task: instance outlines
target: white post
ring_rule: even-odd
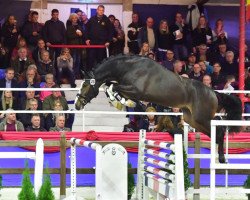
[[[102,188],[102,146],[100,145],[98,145],[95,150],[96,152],[95,157],[96,157],[95,174],[95,186],[96,188],[95,195],[96,193],[95,198],[97,200],[101,200],[102,198],[101,194],[103,193]]]
[[[187,154],[188,154],[188,139],[189,127],[189,123],[188,125],[185,121],[184,124],[184,147]]]
[[[228,126],[226,129],[226,135],[225,133],[226,137],[226,163],[228,163],[228,148],[229,144],[227,143],[229,143],[228,132]],[[226,169],[225,172],[225,187],[228,188],[228,169]]]
[[[71,147],[71,158],[70,156],[71,164],[71,200],[75,200],[77,199],[76,194],[76,144],[72,144]]]
[[[215,164],[216,158],[216,134],[215,136],[216,132],[216,127],[213,123],[213,119],[211,122],[211,153],[210,170],[210,200],[214,200],[215,198],[215,168],[216,162]]]

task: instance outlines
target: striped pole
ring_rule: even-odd
[[[144,165],[144,170],[153,173],[151,174],[155,174],[172,182],[174,181],[175,177],[175,175],[171,174],[169,174],[169,173],[158,168],[155,168],[151,166]]]
[[[102,145],[95,143],[80,139],[73,138],[72,137],[70,141],[72,145],[75,145],[87,147],[92,149],[96,150],[97,147]]]
[[[169,160],[175,163],[175,155],[173,154],[169,155],[169,153],[161,152],[151,149],[149,149],[145,148],[144,151],[145,154],[149,154],[150,155],[159,157],[164,159]]]
[[[164,168],[170,170],[174,173],[175,173],[175,165],[171,164],[168,163],[164,161],[160,161],[156,159],[146,157],[145,155],[143,159],[143,160],[148,163]]]
[[[173,151],[175,150],[174,146],[176,145],[170,143],[162,142],[155,141],[151,140],[144,140],[144,143],[147,145],[161,148],[166,149],[168,149]]]

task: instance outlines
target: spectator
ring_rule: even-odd
[[[213,73],[211,74],[212,82],[212,86],[214,89],[218,89],[220,86],[225,84],[225,80],[224,76],[221,71],[221,67],[220,63],[216,62],[215,64],[214,62],[213,69]]]
[[[228,42],[228,35],[226,31],[224,29],[224,24],[222,19],[218,19],[217,21],[216,19],[215,27],[213,31],[212,29],[213,41],[215,44],[226,43]]]
[[[179,130],[180,131],[182,130],[183,132],[184,120],[183,116],[177,115],[171,115],[170,117],[175,129]],[[172,112],[176,113],[180,113],[181,112],[180,108],[173,107],[172,110]]]
[[[36,109],[41,110],[42,110],[42,101],[41,103],[40,99],[36,98],[35,95],[35,91],[26,91],[25,94],[25,96],[21,98],[20,97],[19,104],[19,110],[28,110],[30,107],[29,101],[30,99],[34,99],[35,98],[37,100],[38,104],[38,108]]]
[[[85,33],[84,33],[81,25],[78,18],[78,15],[74,13],[72,13],[69,18],[66,30],[66,34],[67,44],[76,45],[82,45],[83,43],[83,38]],[[79,77],[80,73],[80,70],[82,50],[80,49],[74,49],[74,47],[71,51],[71,52],[73,59],[73,70],[75,77],[81,78]]]
[[[228,75],[226,78],[226,82],[224,86],[223,90],[231,91],[235,90],[235,89],[238,85],[236,82],[235,76],[233,75]]]
[[[143,56],[147,56],[150,52],[152,52],[150,49],[149,44],[146,42],[145,41],[142,45],[139,55]]]
[[[172,34],[169,29],[168,25],[167,20],[161,20],[160,23],[159,27],[156,32],[156,37],[158,41],[157,40],[158,45],[158,49],[157,54],[158,52],[157,61],[161,62],[165,60],[166,60],[166,52],[171,49],[172,49],[172,44],[174,39]]]
[[[41,122],[40,115],[38,114],[32,114],[31,121],[31,126],[29,126],[24,130],[28,131],[39,132],[48,131],[43,127],[41,126]]]
[[[49,132],[50,131],[59,132],[67,132],[71,131],[70,128],[65,127],[65,117],[64,115],[60,115],[56,117],[56,123],[55,127],[50,128]]]
[[[33,11],[32,13],[31,11],[31,21],[27,22],[22,28],[22,35],[26,40],[28,45],[32,52],[34,50],[37,44],[39,38],[40,39],[42,36],[42,26],[39,22],[38,24],[38,13],[37,11]]]
[[[177,60],[175,62],[174,60],[173,67],[173,72],[178,75],[181,75],[183,70],[183,63],[181,61]]]
[[[1,94],[0,106],[0,110],[4,110],[3,111],[10,109],[16,110],[18,106],[17,99],[12,95],[12,91],[3,91],[2,96]],[[1,122],[4,117],[4,114],[1,114],[0,117]]]
[[[0,80],[0,88],[17,88],[19,87],[17,82],[14,78],[14,69],[12,68],[7,68],[5,71],[5,77],[1,79]],[[16,99],[18,95],[18,92],[13,92],[13,95]],[[2,91],[0,91],[0,96],[2,93]]]
[[[132,24],[131,22],[128,26],[128,42],[129,52],[132,54],[139,54],[140,50],[140,48],[138,42],[138,35],[139,31],[143,26],[143,24],[139,21],[139,17],[138,13],[133,13],[132,16]]]
[[[147,54],[147,57],[153,60],[156,60],[155,54],[153,52],[149,52],[151,53]]]
[[[56,85],[54,79],[54,75],[49,73],[45,75],[45,83],[41,88],[51,88]],[[43,101],[44,101],[44,99],[48,96],[52,94],[52,91],[48,91],[45,89],[44,90],[40,92],[40,100]]]
[[[158,46],[157,41],[158,43],[156,31],[153,29],[154,23],[154,19],[152,17],[148,17],[146,21],[146,26],[142,27],[139,32],[138,37],[138,41],[139,47],[142,47],[143,43],[147,42],[148,43],[151,50],[154,51],[158,48]]]
[[[26,48],[27,52],[27,57],[32,60],[32,53],[28,47],[26,41],[23,37],[19,37],[19,39],[18,39],[16,47],[14,48],[12,52],[10,52],[11,54],[11,60],[16,60],[14,59],[18,58],[18,50],[21,48]]]
[[[67,80],[66,83],[70,83],[71,85],[71,87],[76,87],[75,82],[74,74],[73,69],[73,59],[68,48],[63,48],[61,54],[57,59],[58,75],[57,79],[59,84],[65,83],[63,79],[65,79]]]
[[[20,75],[25,75],[27,69],[29,65],[34,64],[34,61],[28,58],[27,51],[27,49],[23,47],[21,47],[18,51],[18,58],[17,58],[11,62],[11,67],[14,68],[15,73],[15,77],[19,82],[22,81],[23,76]]]
[[[209,52],[208,48],[206,44],[202,44],[198,46],[197,50],[198,50],[196,55],[197,61],[200,61],[202,59],[205,61],[211,62],[212,58],[211,57],[210,50]]]
[[[203,76],[202,83],[210,88],[212,88],[212,80],[210,75],[206,74]]]
[[[8,50],[8,59],[10,59],[12,50],[14,49],[17,43],[18,38],[19,34],[19,28],[17,26],[17,21],[14,15],[9,15],[6,19],[6,20],[2,27],[2,36],[3,46],[5,46]]]
[[[30,126],[32,126],[32,116],[35,112],[36,111],[38,110],[38,100],[34,98],[32,98],[28,100],[27,110],[26,108],[26,110],[30,111],[34,111],[34,113],[23,113],[18,115],[18,117],[23,124],[25,128],[25,129],[29,127]],[[45,124],[45,119],[43,114],[35,114],[39,116],[39,123],[43,128]]]
[[[185,67],[185,73],[189,74],[189,72],[190,74],[192,70],[193,72],[193,67],[196,62],[197,58],[196,60],[196,55],[193,53],[191,53],[188,57],[188,61]]]
[[[46,21],[44,26],[43,29],[43,37],[46,43],[47,48],[48,47],[51,45],[62,44],[66,44],[66,30],[63,22],[59,20],[59,12],[57,9],[53,9],[51,13],[52,18],[50,20]],[[54,61],[60,54],[61,49],[59,48],[54,48],[56,49],[50,48],[50,51],[51,57],[53,60]]]
[[[186,59],[188,55],[188,51],[186,45],[186,39],[188,32],[188,27],[184,22],[184,20],[181,13],[177,12],[175,16],[175,24],[171,26],[171,31],[174,37],[173,49],[175,56],[176,59],[180,60],[184,60]]]
[[[234,57],[234,53],[231,51],[227,51],[226,54],[226,62],[222,63],[222,73],[225,75],[233,75],[237,77],[238,77],[239,70],[238,65],[239,64],[235,61]]]
[[[203,61],[199,61],[198,64],[199,64],[201,68],[201,72],[204,74],[210,74],[208,75],[212,74],[213,70],[213,67],[211,65],[210,66],[208,62]]]
[[[194,63],[193,69],[194,70],[189,73],[189,78],[194,80],[201,81],[202,81],[203,77],[203,74],[201,70],[201,66],[197,63],[195,65]]]
[[[156,109],[153,107],[148,107],[145,111],[149,113],[147,116],[143,116],[140,121],[139,124],[139,130],[142,129],[146,130],[147,132],[151,132],[155,131],[157,122],[157,117],[154,115],[150,114],[151,111],[152,112],[156,112]]]
[[[204,16],[200,16],[198,25],[196,29],[194,29],[193,34],[193,52],[197,53],[196,52],[196,51],[199,45],[204,44],[206,44],[209,48],[211,45],[213,40],[212,31],[210,27],[208,25],[206,18]]]
[[[0,124],[0,131],[24,131],[24,128],[22,123],[16,119],[16,114],[14,113],[8,113],[7,115],[6,113],[6,117]],[[10,111],[12,111],[12,109],[7,110]]]
[[[41,57],[42,52],[46,50],[46,48],[45,41],[43,39],[39,39],[37,43],[37,45],[35,49],[32,54],[32,56],[36,64],[39,64],[37,63],[41,62],[42,58]]]
[[[109,48],[110,43],[112,40],[112,25],[110,21],[106,15],[104,15],[104,11],[105,9],[103,5],[99,5],[97,8],[96,15],[90,18],[87,24],[86,40],[86,44],[89,45],[104,45]],[[87,71],[91,71],[93,67],[95,67],[96,64],[101,62],[107,55],[106,54],[106,50],[102,48],[90,48],[87,53],[88,57],[88,67]]]
[[[114,34],[113,39],[110,45],[111,52],[110,53],[111,55],[115,55],[122,54],[124,50],[125,42],[125,35],[124,31],[123,31],[119,20],[117,19],[115,19],[114,22]]]
[[[10,53],[6,47],[5,48],[1,42],[0,43],[0,72],[3,73],[4,71],[9,65],[10,60],[9,59],[9,53]]]
[[[218,62],[222,64],[226,62],[226,56],[227,48],[227,44],[223,43],[222,43],[218,45],[218,51],[216,51],[212,57],[213,58],[211,62],[212,62],[213,65],[215,62]]]
[[[173,64],[175,60],[174,57],[174,53],[173,51],[169,49],[166,53],[166,60],[163,61],[162,64],[165,68],[171,71],[173,71]]]
[[[54,75],[56,75],[56,71],[52,61],[51,62],[49,51],[45,50],[44,49],[41,53],[41,59],[38,63],[37,68],[38,73],[41,77],[42,81],[45,81],[45,78],[46,74],[50,73]]]

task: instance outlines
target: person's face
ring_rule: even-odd
[[[178,111],[179,113],[180,109],[175,107],[174,108],[173,106],[172,111],[177,113]]]
[[[12,92],[10,91],[6,91],[5,90],[4,95],[6,98],[11,98],[12,96]]]
[[[60,103],[56,103],[54,107],[54,110],[63,110],[62,105]]]
[[[154,24],[154,20],[152,18],[148,18],[146,22],[148,28],[152,28]]]
[[[87,20],[87,16],[84,12],[81,16],[82,21],[86,21]]]
[[[179,74],[182,70],[182,64],[183,63],[179,62],[176,67],[176,70]]]
[[[115,20],[114,22],[114,26],[117,28],[120,27],[120,23],[119,20]]]
[[[31,19],[33,23],[34,21],[34,23],[38,22],[38,15],[34,14]]]
[[[226,50],[226,45],[222,44],[224,45],[219,45],[219,49],[220,53],[225,53],[227,49]]]
[[[74,15],[74,17],[73,15],[71,19],[72,23],[77,23],[78,19],[78,17]]]
[[[36,101],[32,101],[28,104],[30,105],[30,109],[33,110],[37,110],[38,106],[38,103]]]
[[[33,126],[36,127],[40,127],[40,117],[38,116],[33,116],[31,121]]]
[[[199,23],[201,26],[205,26],[206,24],[206,19],[203,17],[202,16],[199,20]]]
[[[15,17],[14,16],[10,16],[8,20],[10,22],[8,23],[12,25],[16,23]]]
[[[24,59],[27,57],[27,50],[26,49],[22,49],[18,51],[18,54],[19,58]]]
[[[147,115],[147,116],[149,120],[154,120],[154,118],[155,116],[151,114]]]
[[[13,121],[17,120],[16,119],[16,114],[14,113],[10,113],[8,116],[8,120]]]
[[[65,124],[65,117],[61,116],[60,115],[57,119],[57,126],[60,128],[64,128]]]
[[[55,98],[57,98],[61,95],[60,91],[53,91],[52,93]]]
[[[45,42],[43,40],[39,40],[38,42],[38,46],[40,49],[44,49],[45,47]]]
[[[110,17],[109,18],[110,21],[113,25],[115,21],[115,18],[112,16]]]
[[[82,12],[77,12],[76,14],[77,14],[79,20],[81,18],[82,14]]]
[[[100,7],[98,7],[97,10],[97,15],[99,16],[103,16],[104,14],[104,8]]]
[[[34,78],[36,74],[35,70],[31,69],[29,70],[28,70],[26,74],[28,80],[29,79],[34,79]]]
[[[57,12],[53,12],[55,13],[51,13],[53,14],[51,15],[53,20],[58,20],[59,16],[59,13]]]
[[[8,80],[12,80],[14,77],[14,70],[8,70],[5,74],[6,76],[7,81]]]
[[[41,56],[42,60],[44,61],[48,61],[50,57],[48,52],[44,52]]]
[[[181,14],[180,13],[176,14],[176,15],[175,19],[177,23],[182,23],[182,21],[183,19]]]
[[[174,53],[171,51],[167,51],[166,56],[168,60],[172,60],[174,56]]]
[[[134,23],[138,23],[139,19],[139,16],[137,14],[133,14],[132,17],[132,22]]]
[[[209,86],[211,86],[211,77],[209,76],[204,76],[203,79],[203,84]]]
[[[161,27],[160,28],[165,30],[166,28],[167,30],[167,21],[166,23],[165,21],[161,23]]]
[[[200,62],[198,63],[202,70],[205,71],[206,71],[206,64],[204,62]]]
[[[218,23],[216,24],[217,28],[222,28],[223,26],[223,21],[220,20],[216,22]]]
[[[199,64],[195,64],[193,67],[193,69],[194,73],[198,73],[201,72],[201,68]]]
[[[26,94],[27,99],[29,99],[34,98],[35,94],[35,91],[27,91]]]
[[[26,45],[26,41],[22,39],[22,40],[19,41],[19,47],[25,47]]]
[[[146,43],[142,45],[144,46],[142,47],[144,52],[148,52],[149,50],[149,44]]]
[[[52,84],[54,82],[53,77],[47,77],[46,80],[47,85],[48,84]]]
[[[69,50],[65,50],[61,53],[65,56],[68,57],[70,53]]]
[[[213,66],[213,70],[215,73],[219,73],[221,69],[221,66],[217,63],[216,62]]]
[[[206,54],[207,48],[204,46],[200,46],[199,49],[200,54]]]
[[[189,63],[191,63],[191,64],[196,62],[196,57],[194,56],[189,56],[188,61],[189,59]]]
[[[226,57],[226,61],[228,62],[232,62],[234,58],[234,55],[230,53],[231,54],[227,54]]]

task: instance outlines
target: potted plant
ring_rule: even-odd
[[[128,172],[128,200],[130,200],[134,191],[135,187],[135,183],[134,176],[133,174],[129,174]],[[132,168],[132,167],[131,163],[128,163],[128,169]]]
[[[250,176],[249,174],[245,182],[244,183],[244,188],[246,189],[250,189]],[[250,194],[246,194],[248,198],[248,200],[250,200]]]
[[[2,175],[0,175],[0,191],[2,188]],[[1,193],[0,196],[1,198]]]

